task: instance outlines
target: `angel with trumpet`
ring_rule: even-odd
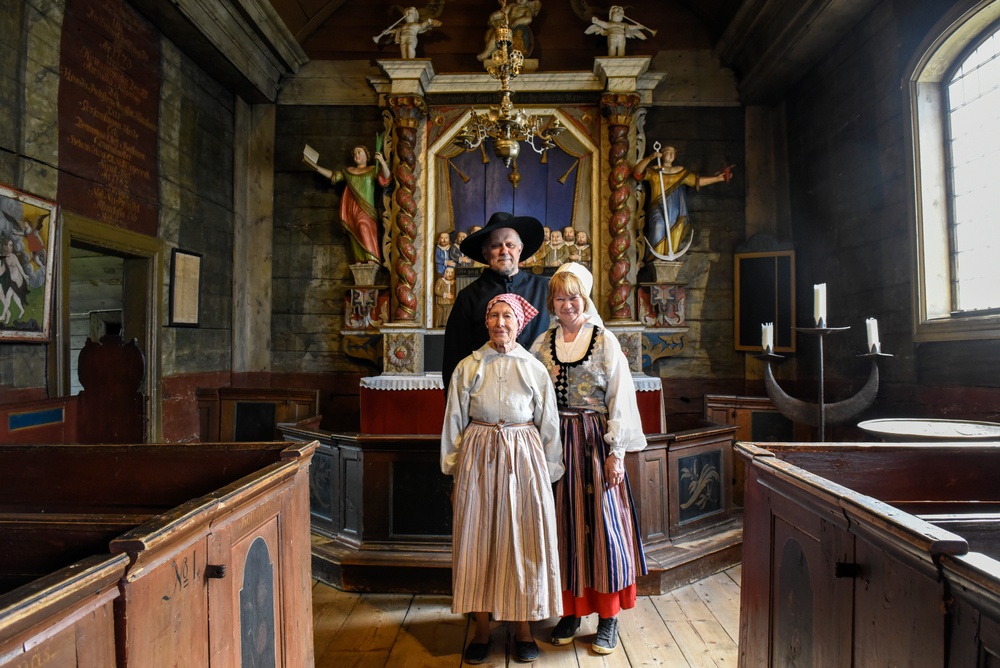
[[[434,18],[439,15],[444,4],[443,0],[439,0],[430,4],[423,10],[418,10],[413,6],[403,9],[403,16],[379,34],[373,37],[373,41],[377,44],[383,37],[392,36],[394,42],[400,45],[402,59],[414,59],[416,55],[416,50],[419,34],[441,26],[442,22]]]
[[[608,20],[603,20],[594,15],[591,19],[592,25],[586,29],[585,34],[598,34],[607,36],[608,48],[608,55],[614,57],[625,56],[626,39],[630,38],[647,39],[644,30],[655,36],[656,31],[645,26],[625,16],[624,10],[622,6],[615,5],[610,8]]]

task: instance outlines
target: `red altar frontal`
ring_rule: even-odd
[[[362,378],[360,390],[361,433],[393,435],[404,434],[440,434],[446,404],[443,382],[440,374],[421,375],[384,375]],[[649,435],[667,431],[662,398],[662,387],[660,378],[634,374],[638,404],[644,432]]]

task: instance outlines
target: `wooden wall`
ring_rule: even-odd
[[[35,127],[40,137],[36,143],[26,139],[25,119],[37,107],[29,101],[25,86],[26,76],[39,70],[37,58],[25,52],[25,26],[28,21],[35,25],[46,22],[33,15],[26,2],[7,3],[0,19],[0,182],[21,189],[31,188],[37,196],[54,199],[55,191],[55,179],[35,178],[37,171],[32,169],[32,160],[45,149],[30,144],[45,144],[52,126],[52,120],[35,119]],[[6,398],[17,400],[27,400],[44,397],[46,352],[44,346],[37,345],[5,343],[0,346],[0,385]],[[37,80],[33,91],[37,96],[53,92],[46,78]],[[53,98],[50,103],[54,108],[55,102]]]
[[[826,376],[836,382],[864,382],[868,363],[855,357],[865,346],[865,317],[877,317],[884,351],[895,355],[880,365],[883,380],[878,400],[866,417],[893,415],[924,415],[989,419],[1000,418],[1000,342],[912,343],[914,258],[911,220],[907,209],[911,193],[906,173],[905,101],[901,87],[904,71],[921,41],[953,3],[928,0],[901,3],[884,0],[792,90],[785,100],[788,123],[791,204],[795,246],[798,251],[798,311],[803,327],[812,313],[812,284],[826,282],[828,286],[828,319],[831,326],[852,326],[851,331],[829,338],[826,344]],[[803,376],[816,375],[816,346],[808,337],[800,337],[799,368]]]
[[[720,183],[686,192],[689,220],[695,230],[695,241],[684,259],[683,276],[688,280],[686,319],[688,328],[683,351],[678,355],[657,360],[644,372],[663,377],[664,397],[669,430],[692,427],[702,413],[702,397],[707,393],[743,392],[744,354],[734,350],[733,309],[733,254],[736,247],[746,241],[745,222],[746,179],[745,172],[744,111],[739,107],[653,107],[648,112],[645,127],[648,148],[656,141],[677,148],[675,164],[686,167],[700,175],[713,175],[726,165],[735,164],[735,176],[731,183]]]
[[[360,143],[374,151],[376,133],[383,131],[381,113],[377,107],[279,105],[277,109],[275,152],[275,193],[273,246],[272,371],[314,373],[337,371],[367,371],[369,376],[377,374],[377,369],[346,356],[342,351],[340,332],[344,325],[344,300],[347,286],[355,284],[349,268],[349,239],[340,222],[339,209],[343,184],[335,186],[302,163],[302,149],[307,143],[318,151],[320,165],[335,170],[351,164],[351,150]],[[379,272],[384,284],[389,278],[383,269]]]

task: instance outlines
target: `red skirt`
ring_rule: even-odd
[[[571,591],[564,590],[562,594],[564,616],[584,617],[591,614],[596,613],[602,618],[608,618],[615,617],[621,609],[635,608],[636,596],[636,585],[633,583],[624,589],[611,593],[601,593],[591,588],[586,588],[582,597],[575,597]]]

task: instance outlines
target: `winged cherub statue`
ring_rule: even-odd
[[[627,38],[636,38],[645,40],[646,36],[643,31],[647,31],[654,36],[657,32],[625,16],[623,7],[616,5],[610,8],[608,20],[602,20],[595,15],[591,17],[592,25],[585,30],[585,34],[598,34],[607,36],[608,46],[608,55],[614,57],[625,55],[625,47]]]
[[[392,36],[394,42],[400,45],[401,59],[414,59],[416,55],[416,50],[419,34],[443,25],[437,18],[443,9],[446,0],[434,0],[419,11],[413,6],[402,9],[402,17],[378,35],[372,38],[377,44],[383,37]]]

